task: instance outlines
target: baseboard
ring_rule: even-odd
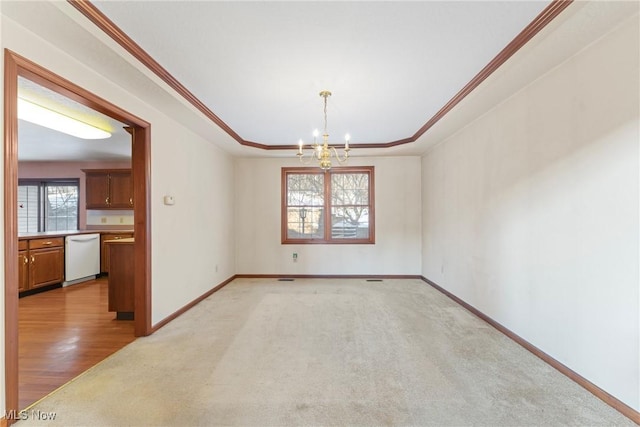
[[[425,277],[421,276],[422,280],[454,301],[462,306],[473,314],[480,318],[542,360],[584,388],[598,398],[640,426],[640,413],[605,391],[538,348],[510,330],[461,299]]]
[[[214,287],[202,295],[195,299],[172,314],[166,317],[152,327],[152,333],[154,333],[161,328],[187,311],[202,301],[234,280],[238,276],[234,275],[229,278],[223,282]]]
[[[418,275],[365,275],[361,274],[353,275],[318,275],[296,274],[236,274],[234,278],[264,278],[268,279],[289,278],[328,279],[422,279],[422,276]]]

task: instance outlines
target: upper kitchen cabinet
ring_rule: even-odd
[[[109,189],[109,172],[103,172],[83,170],[86,176],[85,182],[86,190],[86,209],[100,209],[108,207],[110,194]]]
[[[86,209],[133,209],[133,186],[131,169],[82,169],[86,176]]]
[[[131,169],[124,171],[112,171],[110,174],[109,186],[110,190],[110,205],[112,208],[125,209],[133,209],[133,186]]]

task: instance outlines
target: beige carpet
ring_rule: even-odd
[[[516,344],[420,280],[386,280],[382,282],[319,279],[288,281],[238,279],[151,336],[137,340],[82,376],[45,398],[27,413],[31,418],[17,424],[21,427],[30,425],[93,426],[226,426],[475,425],[480,426],[629,425],[633,423]],[[55,411],[55,421],[37,421],[38,415]]]

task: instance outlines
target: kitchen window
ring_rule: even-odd
[[[316,168],[295,167],[282,169],[282,244],[315,244],[319,243],[336,244],[375,244],[374,210],[374,166],[368,167],[334,167],[328,173]]]
[[[52,231],[78,230],[79,207],[78,201],[79,189],[79,179],[49,180],[19,180],[18,191],[18,233],[25,233]]]

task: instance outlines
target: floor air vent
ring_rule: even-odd
[[[278,281],[294,281],[294,279],[292,278],[279,278]]]
[[[381,282],[384,280],[380,279],[366,279],[367,282]]]

